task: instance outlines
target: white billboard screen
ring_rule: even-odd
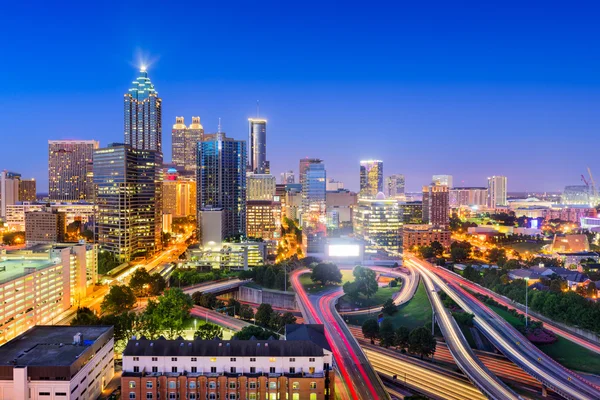
[[[332,245],[334,244],[328,246],[328,255],[331,257],[356,257],[360,256],[360,246],[355,244],[349,245]]]

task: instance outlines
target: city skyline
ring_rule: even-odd
[[[600,170],[586,159],[594,159],[593,146],[582,146],[599,126],[597,59],[584,50],[593,46],[598,29],[589,16],[578,14],[577,25],[572,23],[575,10],[552,8],[519,8],[519,14],[486,6],[460,19],[465,29],[453,29],[452,15],[460,16],[461,11],[443,6],[413,22],[410,16],[421,11],[418,6],[389,5],[389,12],[348,10],[329,27],[319,25],[307,32],[304,24],[318,18],[303,10],[291,20],[279,7],[253,7],[239,3],[234,11],[190,7],[190,13],[201,10],[209,32],[217,21],[234,30],[194,44],[191,25],[168,23],[169,29],[153,32],[152,27],[120,17],[131,14],[131,5],[119,5],[112,13],[101,13],[84,28],[71,21],[85,20],[86,7],[63,10],[64,23],[50,34],[49,41],[39,41],[41,22],[57,12],[42,5],[28,15],[29,32],[18,41],[3,44],[6,53],[17,55],[20,61],[0,66],[7,83],[0,97],[0,131],[5,133],[0,147],[1,169],[18,170],[26,177],[36,177],[39,192],[47,191],[45,142],[49,139],[100,140],[101,146],[122,141],[122,108],[118,98],[137,75],[136,48],[147,52],[149,74],[165,101],[162,121],[170,126],[179,115],[200,115],[207,133],[217,131],[218,118],[222,118],[223,130],[238,140],[247,139],[247,119],[255,115],[256,99],[261,101],[261,115],[269,120],[269,159],[273,175],[296,167],[296,160],[304,157],[321,158],[328,164],[328,175],[355,192],[359,187],[356,166],[361,159],[377,158],[386,162],[386,174],[405,174],[407,191],[415,192],[435,174],[453,174],[456,186],[483,186],[488,176],[501,175],[510,179],[509,191],[560,191],[566,186],[579,184],[587,166],[599,175]],[[10,5],[7,11],[17,17],[0,27],[5,34],[17,30],[25,11],[21,5]],[[165,13],[165,4],[138,10],[141,22]],[[260,13],[269,29],[254,27],[247,16]],[[169,135],[164,135],[163,151],[167,161],[171,160]],[[202,48],[202,52],[183,64],[180,56]],[[31,162],[23,163],[18,148],[27,148]],[[43,121],[43,129],[33,129],[23,120]],[[337,9],[324,4],[322,15],[336,15]],[[420,157],[423,152],[455,155],[451,157]],[[251,60],[244,69],[232,67],[242,59]],[[39,73],[41,58],[45,79],[29,79]],[[202,69],[197,66],[201,59],[220,59],[218,63],[202,62]],[[32,55],[21,49],[33,46],[38,50]],[[506,24],[513,28],[509,36],[501,28]],[[272,38],[271,29],[279,31],[280,38]],[[96,41],[98,46],[77,45]],[[478,33],[465,38],[463,31]],[[548,177],[541,180],[539,171],[544,171]],[[506,147],[496,146],[499,137]],[[357,50],[362,57],[349,57]],[[54,53],[57,44],[65,49]],[[262,52],[253,51],[258,42]],[[112,26],[104,32],[98,26]],[[450,35],[442,44],[438,38]],[[558,24],[569,29],[555,30]],[[558,166],[556,159],[566,160]]]

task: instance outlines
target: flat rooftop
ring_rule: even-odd
[[[25,268],[36,268],[37,270],[49,267],[50,266],[55,265],[53,261],[46,259],[25,258],[21,259],[4,259],[0,258],[0,284],[2,284],[16,279],[25,274]]]
[[[8,342],[0,347],[0,365],[35,366],[70,366],[103,334],[110,330],[111,326],[40,326],[34,327]],[[74,336],[78,333],[82,333],[83,345],[73,345]],[[12,361],[16,359],[16,365]]]

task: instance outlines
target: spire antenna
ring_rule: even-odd
[[[257,118],[259,118],[259,100],[257,100]]]
[[[218,133],[221,133],[221,119],[219,116],[218,129]]]

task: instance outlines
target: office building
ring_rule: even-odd
[[[97,239],[102,250],[111,252],[121,263],[152,254],[161,248],[162,238],[162,156],[155,151],[136,149],[129,145],[113,144],[106,148],[99,149],[94,152],[94,181],[97,187]]]
[[[19,182],[21,178],[21,174],[14,172],[10,172],[5,170],[0,172],[0,217],[4,218],[6,215],[7,207],[16,204],[19,200]]]
[[[35,179],[21,179],[19,183],[19,202],[35,202],[37,199],[37,190],[36,183]]]
[[[246,226],[248,238],[260,238],[269,241],[279,238],[281,233],[281,217],[282,209],[280,201],[270,200],[251,200],[246,202],[246,211],[247,219]]]
[[[423,201],[408,201],[400,205],[403,211],[403,222],[406,224],[423,224]]]
[[[311,164],[321,164],[322,160],[314,158],[310,158],[306,157],[308,158],[300,159],[299,166],[299,184],[303,187],[306,177],[306,172],[308,168]]]
[[[496,208],[498,206],[508,206],[507,197],[507,178],[504,176],[493,176],[488,178],[488,207],[492,208]]]
[[[337,181],[332,178],[331,178],[327,180],[326,187],[326,191],[336,191],[342,189],[344,189],[344,183],[339,181]]]
[[[429,246],[432,242],[436,241],[440,243],[445,247],[449,247],[451,243],[451,231],[443,227],[438,227],[430,225],[404,225],[403,230],[403,244],[405,249],[413,251],[418,247],[423,246]]]
[[[93,168],[92,161],[93,153],[99,146],[99,142],[94,140],[48,140],[48,152],[49,201],[55,201],[72,202],[85,200],[90,201],[94,201]]]
[[[180,177],[176,177],[173,179],[166,179],[162,181],[163,203],[163,214],[170,214],[175,218],[191,216],[197,217],[196,206],[197,186],[195,180],[187,179]]]
[[[304,168],[302,190],[302,215],[301,217],[303,226],[315,228],[325,224],[326,206],[326,173],[325,166],[322,160],[312,159],[310,163]]]
[[[197,144],[203,140],[204,130],[200,122],[200,116],[192,117],[192,123],[189,127],[184,124],[184,117],[176,117],[176,122],[173,126],[172,131],[172,162],[178,170],[185,174],[195,174],[197,162]]]
[[[352,225],[353,211],[357,203],[357,194],[345,189],[338,189],[340,190],[326,192],[326,203],[327,223],[328,227],[337,228]]]
[[[379,160],[368,160],[360,162],[360,189],[359,196],[366,198],[374,198],[379,192],[384,192],[383,181],[383,162]]]
[[[246,145],[245,141],[236,140],[227,137],[223,131],[215,134],[207,135],[198,147],[197,194],[198,209],[209,208],[222,208],[224,215],[224,231],[225,237],[236,235],[246,236]]]
[[[121,379],[122,399],[239,399],[260,400],[264,399],[321,400],[335,398],[335,381],[331,351],[307,337],[303,340],[169,340],[163,339],[153,340],[141,339],[129,341],[123,353],[123,373]]]
[[[452,209],[465,207],[474,208],[485,208],[487,205],[487,198],[488,190],[484,187],[456,187],[449,190],[449,204]]]
[[[47,208],[44,210],[29,212],[25,213],[25,229],[26,241],[28,245],[42,243],[55,243],[65,241],[66,225],[66,214],[55,209]]]
[[[432,178],[432,185],[442,185],[446,186],[450,189],[454,187],[453,184],[453,176],[451,175],[433,175]]]
[[[269,174],[270,170],[266,155],[267,140],[266,137],[266,128],[267,122],[265,119],[253,118],[249,118],[248,121],[249,125],[248,148],[248,171],[258,174]]]
[[[114,375],[114,335],[112,326],[56,326],[35,326],[0,348],[0,358],[3,362],[0,380],[0,400],[51,399],[98,399]]]
[[[584,185],[571,185],[564,188],[561,198],[561,203],[568,205],[590,205],[591,201],[590,190],[588,186]]]
[[[17,231],[25,231],[25,214],[31,212],[48,210],[65,213],[66,223],[68,225],[78,220],[85,228],[86,224],[89,230],[94,220],[95,208],[94,204],[88,203],[53,203],[31,202],[19,202],[14,205],[7,206],[5,221],[9,229]]]
[[[140,75],[136,80],[132,82],[132,86],[124,96],[124,144],[128,145],[135,150],[146,150],[158,152],[162,156],[162,101],[149,78],[145,67],[140,68]]]
[[[251,267],[255,267],[261,265],[265,265],[268,251],[266,242],[248,240],[240,243],[226,242],[217,243],[208,241],[206,246],[190,246],[187,251],[188,260],[191,260],[184,265],[192,268],[201,267],[215,269],[227,269],[246,270]]]
[[[293,171],[291,170],[281,173],[281,184],[291,184],[295,183],[295,176]]]
[[[268,174],[262,174],[248,173],[246,178],[247,186],[247,201],[272,201],[275,194],[276,184],[276,180],[275,176]]]
[[[301,215],[302,211],[302,204],[303,200],[302,195],[302,191],[295,188],[290,188],[286,190],[285,199],[285,207],[284,216],[292,220],[300,220]]]
[[[435,184],[437,185],[423,186],[422,215],[423,223],[438,226],[445,226],[449,224],[449,188],[445,185]]]
[[[402,174],[394,174],[387,177],[386,182],[386,187],[387,197],[400,200],[405,198],[405,176]]]
[[[386,199],[384,194],[380,192],[374,199],[359,197],[354,216],[354,234],[365,242],[365,253],[376,253],[382,250],[391,254],[397,254],[401,252],[402,213],[397,200],[393,199]]]

